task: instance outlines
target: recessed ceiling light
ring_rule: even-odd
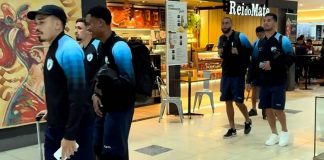
[[[299,6],[303,6],[303,3],[300,3]]]

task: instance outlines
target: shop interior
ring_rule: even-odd
[[[187,33],[188,41],[187,48],[188,60],[187,64],[181,65],[180,73],[181,77],[187,77],[190,71],[193,77],[203,77],[203,71],[210,71],[210,89],[214,91],[215,100],[218,99],[217,95],[219,91],[219,81],[221,77],[221,60],[218,55],[217,48],[218,39],[221,34],[221,19],[226,16],[233,18],[233,29],[245,33],[252,44],[257,39],[254,28],[262,24],[262,17],[228,15],[222,10],[223,2],[213,2],[194,0],[188,0],[188,20]],[[117,34],[126,39],[139,40],[143,41],[150,50],[152,60],[157,68],[162,79],[166,79],[166,35],[165,30],[166,26],[165,15],[165,0],[152,1],[130,0],[126,2],[122,0],[107,1],[107,6],[110,10],[113,16],[112,23],[112,28]],[[157,116],[159,112],[159,108],[160,96],[157,88],[153,93],[152,99],[143,104],[137,104],[137,110],[144,110],[137,113],[145,113],[147,109],[150,116],[154,115]],[[187,83],[181,83],[181,98],[187,98],[188,87]],[[203,89],[203,82],[193,82],[192,94],[193,92]],[[185,111],[187,105],[183,105]]]

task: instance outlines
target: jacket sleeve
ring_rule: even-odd
[[[67,110],[69,115],[65,128],[64,138],[68,140],[75,140],[78,129],[79,131],[80,122],[87,106],[87,99],[86,95],[81,93],[86,93],[86,82],[84,65],[83,61],[84,55],[82,49],[78,45],[68,44],[62,53],[62,54],[58,59],[59,63],[63,70],[66,77],[67,82],[69,106]]]
[[[132,58],[132,54],[130,49],[127,43],[123,41],[120,41],[116,42],[112,49],[112,53],[114,57],[115,63],[117,66],[121,76],[126,79],[132,84],[135,85],[135,75],[133,67]]]
[[[243,60],[245,64],[244,64],[247,68],[250,65],[251,57],[253,50],[253,48],[250,42],[246,36],[245,34],[241,33],[240,32],[239,38],[241,45],[241,46],[243,50],[242,59]]]
[[[248,84],[256,85],[257,74],[258,70],[258,45],[259,41],[258,39],[255,43],[254,41],[252,54],[251,58],[251,61],[248,67],[247,77],[246,82]]]

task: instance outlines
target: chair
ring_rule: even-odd
[[[195,93],[195,97],[193,111],[195,111],[195,109],[197,101],[197,99],[199,104],[198,106],[198,110],[200,107],[203,95],[206,94],[209,96],[212,109],[213,114],[214,112],[214,106],[213,91],[209,89],[209,80],[205,80],[203,84],[204,88],[202,91],[198,91]],[[210,78],[211,72],[209,71],[203,71],[203,77],[206,78]]]
[[[180,98],[181,97],[170,97],[167,91],[166,87],[162,87],[162,85],[166,85],[165,84],[162,79],[158,76],[156,78],[156,82],[158,86],[159,92],[160,90],[161,100],[161,106],[160,110],[159,123],[162,118],[166,107],[167,106],[171,103],[175,104],[177,107],[181,123],[183,123],[183,117],[182,102]]]

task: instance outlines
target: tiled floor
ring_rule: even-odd
[[[135,122],[132,125],[129,141],[129,151],[131,160],[311,160],[313,156],[313,142],[315,97],[324,93],[324,87],[312,86],[313,90],[301,90],[297,89],[292,92],[287,92],[287,101],[286,108],[292,111],[302,111],[297,113],[293,112],[287,113],[288,128],[292,134],[292,140],[289,146],[285,147],[273,146],[269,147],[264,145],[264,141],[268,136],[270,130],[267,121],[263,120],[260,115],[256,117],[252,117],[253,123],[251,134],[245,136],[242,129],[238,131],[238,136],[231,139],[223,139],[223,135],[228,129],[223,127],[228,124],[224,104],[218,102],[215,113],[211,114],[210,106],[204,106],[198,111],[206,114],[202,117],[193,117],[189,119],[186,117],[183,124],[179,123],[179,118],[174,116],[166,116],[159,124],[157,118]],[[35,160],[39,159],[37,146],[31,146],[29,147],[12,150],[0,153],[0,160]],[[167,148],[171,150],[153,156],[135,151],[141,148],[147,147],[154,145]],[[242,124],[244,119],[242,115],[236,109],[236,124]],[[318,142],[323,147],[321,151],[324,151],[324,145]],[[246,104],[250,107],[250,101]]]

